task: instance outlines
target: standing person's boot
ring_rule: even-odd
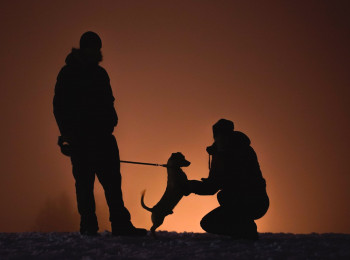
[[[90,214],[88,215],[83,215],[81,216],[80,229],[80,234],[86,236],[96,236],[98,235],[97,230],[98,232],[98,225],[97,218],[95,214]]]
[[[139,228],[135,228],[131,222],[126,222],[124,223],[112,223],[112,235],[115,236],[146,236],[147,234],[147,230],[145,229]]]

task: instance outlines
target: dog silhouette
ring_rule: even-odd
[[[145,190],[142,192],[141,201],[141,206],[152,213],[151,218],[153,225],[151,228],[151,233],[155,238],[155,230],[163,223],[166,216],[172,214],[175,207],[177,205],[184,195],[188,195],[189,193],[187,190],[188,180],[186,174],[182,171],[181,167],[186,167],[190,165],[190,162],[186,160],[184,154],[177,152],[179,153],[173,153],[169,159],[166,166],[167,168],[167,186],[165,192],[159,202],[152,208],[147,207],[144,202]]]

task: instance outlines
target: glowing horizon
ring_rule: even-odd
[[[1,147],[0,206],[3,210],[0,219],[0,232],[18,232],[45,229],[38,219],[47,219],[46,227],[63,230],[75,228],[77,215],[74,184],[69,158],[60,154],[56,143],[59,133],[52,111],[52,101],[56,77],[72,47],[77,47],[80,35],[89,30],[97,32],[102,40],[104,61],[100,64],[109,73],[120,123],[114,132],[119,145],[121,160],[164,163],[173,152],[182,152],[192,164],[184,169],[189,179],[200,179],[208,175],[206,146],[212,143],[211,127],[220,117],[234,121],[236,129],[248,135],[257,154],[271,202],[270,209],[264,217],[257,221],[259,232],[290,232],[294,233],[327,232],[350,233],[349,216],[350,176],[347,168],[350,126],[349,115],[350,78],[349,73],[350,47],[348,5],[341,3],[309,2],[301,4],[274,1],[248,2],[179,1],[175,3],[160,1],[104,1],[103,6],[91,0],[73,4],[68,1],[8,2],[2,4],[1,27],[3,33],[1,56],[4,60],[0,78],[2,91],[0,106],[3,125],[0,129]],[[140,192],[147,188],[146,203],[152,205],[159,200],[165,188],[166,175],[165,168],[122,164],[123,196],[135,226],[150,228],[150,214],[140,206]],[[199,220],[217,205],[216,197],[190,195],[182,200],[171,215],[166,218],[159,230],[192,231],[201,232]],[[100,186],[96,180],[96,199],[100,231],[109,228],[107,206]],[[54,213],[64,211],[67,219]],[[46,207],[48,201],[58,206]]]

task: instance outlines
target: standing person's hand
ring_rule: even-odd
[[[59,136],[58,139],[58,144],[60,147],[62,155],[63,154],[67,156],[70,156],[71,154],[71,149],[70,145],[68,141],[65,137],[61,136]]]

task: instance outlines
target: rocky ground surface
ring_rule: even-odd
[[[230,238],[208,234],[194,233],[158,232],[158,238],[154,240],[153,236],[141,237],[112,237],[110,232],[104,231],[97,237],[85,237],[77,233],[0,233],[0,259],[80,259],[84,260],[101,259],[272,259],[350,259],[350,234],[316,234],[261,233],[259,241],[234,240]]]

